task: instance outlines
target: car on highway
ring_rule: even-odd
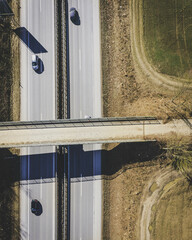
[[[41,205],[39,201],[37,199],[33,199],[31,202],[31,212],[36,215],[40,215],[39,214],[41,210]]]
[[[72,22],[76,25],[80,25],[80,18],[77,10],[73,7],[71,8],[70,9],[70,18]]]
[[[32,67],[34,70],[38,70],[39,68],[39,57],[36,55],[32,55]]]

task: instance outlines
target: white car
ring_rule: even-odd
[[[85,115],[84,118],[87,119],[91,119],[91,116],[87,115]]]
[[[39,68],[39,57],[36,55],[32,55],[32,67],[34,70],[38,70]]]

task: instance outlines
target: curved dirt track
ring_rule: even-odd
[[[143,16],[142,10],[143,6],[142,5],[142,1],[138,0],[132,0],[131,2],[130,11],[130,15],[132,20],[131,33],[131,43],[133,51],[133,57],[135,65],[138,71],[145,75],[148,80],[162,86],[168,88],[166,89],[172,90],[183,87],[188,87],[186,88],[192,89],[192,83],[187,79],[183,79],[176,77],[163,74],[160,73],[155,70],[148,61],[146,56],[145,53],[144,47],[143,32],[143,19],[142,14]]]
[[[157,203],[160,198],[160,197],[165,185],[173,179],[179,176],[178,172],[174,171],[170,167],[165,169],[161,170],[151,179],[146,188],[143,195],[143,200],[141,204],[141,209],[142,209],[140,222],[139,224],[140,232],[139,236],[140,235],[139,239],[142,240],[150,240],[150,234],[149,229],[151,217],[152,209],[153,205]],[[155,191],[151,192],[151,190],[150,190],[155,183]],[[151,193],[151,195],[148,194]]]

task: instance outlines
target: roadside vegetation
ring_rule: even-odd
[[[14,18],[10,17],[0,18],[0,88],[0,121],[19,121],[20,119],[20,57],[19,59],[20,53],[19,41],[11,29],[14,29],[17,23],[15,22],[19,22],[19,5],[20,1],[8,0],[8,2],[14,13]],[[18,151],[11,149],[1,149],[0,152],[1,169],[0,170],[0,240],[20,240],[19,231],[20,226],[19,215],[19,171],[20,173],[19,165],[19,161],[17,157],[20,153]]]
[[[19,20],[19,1],[8,0],[9,4],[13,11],[15,15],[14,17],[8,17],[0,18],[0,77],[0,121],[18,121],[20,118],[20,75],[19,77],[20,71],[20,63],[19,59],[20,53],[19,39],[16,36],[12,30],[14,29],[16,25]]]
[[[167,0],[160,1],[158,0],[147,0],[143,2],[143,32],[145,48],[148,58],[151,63],[159,72],[184,78],[188,78],[192,79],[192,46],[191,42],[192,36],[192,2],[189,0],[175,0],[177,1]]]
[[[149,228],[150,236],[150,240],[170,239],[179,240],[184,239],[182,240],[187,240],[191,239],[192,233],[192,224],[191,220],[192,216],[192,204],[191,200],[192,196],[192,185],[189,185],[187,180],[181,176],[179,177],[170,179],[163,187],[162,191],[158,194],[158,199],[152,207],[151,210],[152,210]]]
[[[184,138],[173,138],[169,139],[166,145],[166,158],[168,158],[170,160],[171,164],[175,170],[179,171],[189,182],[192,186],[192,137],[186,138],[182,137]]]
[[[10,46],[11,42],[11,31],[12,33],[10,19],[5,18],[7,19],[0,18],[0,44],[1,42],[0,53],[1,56],[0,61],[0,121],[6,121],[11,120],[11,104],[10,100],[12,81],[12,73],[11,69],[12,69],[11,48]]]

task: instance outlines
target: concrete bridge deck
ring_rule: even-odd
[[[71,120],[38,121],[32,122],[12,122],[0,123],[0,148],[32,146],[65,145],[92,143],[126,142],[133,141],[139,141],[160,139],[167,134],[176,134],[180,136],[190,136],[192,133],[192,128],[188,125],[192,123],[191,119],[187,125],[183,120],[175,120],[165,124],[161,121],[154,118],[103,118],[101,119],[93,119]]]

